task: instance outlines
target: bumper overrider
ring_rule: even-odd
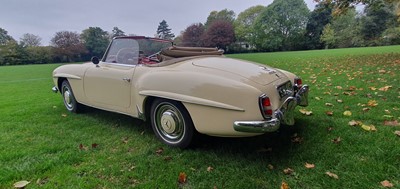
[[[258,121],[235,121],[233,125],[235,131],[243,132],[260,133],[271,132],[275,131],[279,128],[281,124],[288,125],[294,125],[294,110],[297,105],[302,106],[308,106],[308,98],[309,86],[305,85],[300,88],[296,94],[292,96],[287,98],[283,104],[274,112],[275,117],[268,120]]]

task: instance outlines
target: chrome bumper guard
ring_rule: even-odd
[[[58,91],[58,89],[55,85],[53,88],[52,86],[52,91],[55,93],[59,92]]]
[[[302,106],[308,106],[308,98],[309,86],[307,85],[303,85],[294,96],[288,97],[282,105],[274,113],[275,117],[269,120],[257,121],[235,121],[233,126],[235,131],[244,132],[259,133],[272,132],[278,130],[281,124],[288,125],[294,125],[294,110],[297,105]]]

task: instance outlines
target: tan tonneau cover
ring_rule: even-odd
[[[174,58],[178,58],[194,56],[213,55],[221,55],[225,52],[222,50],[218,50],[217,48],[213,48],[195,47],[183,47],[173,46],[166,49],[162,50],[160,54],[164,56]]]

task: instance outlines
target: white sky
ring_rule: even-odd
[[[110,32],[115,25],[127,34],[133,34],[153,37],[160,22],[165,19],[175,35],[179,35],[186,27],[194,23],[205,22],[210,12],[214,10],[218,11],[224,9],[233,10],[237,15],[249,7],[257,5],[262,5],[266,6],[272,2],[272,0],[170,0],[166,1],[146,0],[137,1],[133,0],[116,0],[112,1],[100,0],[1,0],[0,5],[0,27],[8,31],[8,34],[18,41],[24,33],[30,33],[42,37],[42,45],[48,45],[50,40],[57,31],[75,31],[79,33],[83,30],[89,27],[99,27],[106,31]],[[314,8],[315,4],[313,0],[305,0],[310,10]]]

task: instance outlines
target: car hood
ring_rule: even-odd
[[[192,64],[195,66],[200,67],[217,70],[224,72],[231,73],[262,85],[266,85],[281,78],[286,77],[283,73],[276,69],[269,67],[268,66],[242,60],[235,59],[223,57],[209,57],[211,58],[197,59],[193,60]]]

